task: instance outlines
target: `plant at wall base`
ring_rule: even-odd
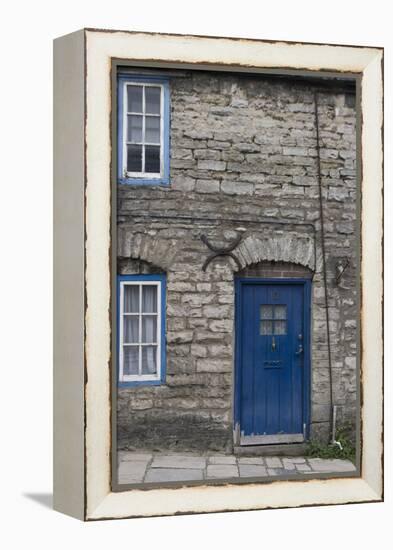
[[[349,434],[350,434],[351,430],[349,425],[344,425],[337,429],[335,440],[341,444],[341,449],[338,445],[328,444],[324,444],[316,440],[310,440],[307,445],[306,456],[313,457],[332,459],[336,458],[349,460],[355,464],[356,452],[356,448]]]

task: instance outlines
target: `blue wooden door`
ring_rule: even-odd
[[[304,440],[306,429],[306,379],[305,368],[308,355],[308,338],[306,332],[308,323],[307,314],[309,310],[305,303],[308,294],[304,283],[285,284],[281,283],[244,283],[240,285],[241,290],[237,337],[239,346],[237,383],[240,385],[240,444],[249,445],[300,442]]]

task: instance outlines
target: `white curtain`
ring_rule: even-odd
[[[139,285],[134,285],[124,284],[124,313],[139,313]]]
[[[126,375],[139,375],[139,346],[123,346],[123,373]]]
[[[143,346],[142,351],[142,374],[156,374],[156,356],[157,346]]]
[[[142,287],[142,313],[157,313],[157,286],[150,285],[146,285]]]
[[[139,315],[125,315],[124,318],[123,341],[125,343],[139,343]]]
[[[142,318],[142,342],[151,344],[157,342],[157,316],[144,315]]]

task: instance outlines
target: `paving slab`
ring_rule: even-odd
[[[208,464],[225,465],[225,464],[230,465],[235,465],[237,464],[235,456],[211,456],[209,457],[208,458]]]
[[[271,468],[282,468],[282,463],[280,458],[278,457],[266,457],[265,460],[267,466]]]
[[[264,461],[262,457],[239,457],[238,460],[239,465],[241,464],[260,465],[264,465]]]
[[[118,470],[118,481],[120,484],[129,483],[138,483],[142,482],[146,471],[147,462],[137,461],[133,462],[129,461],[125,461],[120,464]]]
[[[127,461],[144,461],[149,462],[152,458],[152,453],[135,453],[131,451],[122,451],[118,453],[118,457],[120,461],[120,462]]]
[[[237,465],[207,465],[207,478],[224,478],[239,477],[239,473]]]
[[[300,472],[304,472],[311,471],[311,467],[308,464],[304,463],[298,463],[300,464],[296,464],[296,470]]]
[[[338,459],[329,459],[313,458],[309,458],[308,462],[314,471],[321,472],[342,472],[355,471],[356,469],[355,465],[351,462],[346,460]]]
[[[283,458],[282,460],[283,466],[286,470],[291,471],[295,471],[296,469],[295,463],[294,463],[288,459],[287,458]]]
[[[204,469],[206,465],[206,458],[199,456],[166,455],[155,455],[152,463],[150,468],[158,468],[191,469]]]
[[[156,482],[179,481],[186,481],[203,480],[203,470],[199,469],[194,469],[188,468],[184,469],[176,468],[153,468],[149,469],[145,477],[145,482]]]
[[[294,469],[290,469],[285,468],[277,470],[280,473],[278,474],[284,476],[293,475],[291,476],[298,474],[298,473],[294,467]],[[311,472],[312,474],[312,471]]]
[[[283,470],[282,468],[267,468],[267,474],[270,476],[276,476],[281,474]]]
[[[240,477],[262,477],[267,475],[267,470],[265,466],[258,464],[240,464],[239,467]]]

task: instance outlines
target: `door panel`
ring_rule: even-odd
[[[240,384],[240,420],[241,444],[252,444],[299,441],[304,440],[304,375],[305,353],[304,316],[304,284],[250,284],[241,284],[241,303],[239,328],[240,362],[240,375],[237,380]]]

